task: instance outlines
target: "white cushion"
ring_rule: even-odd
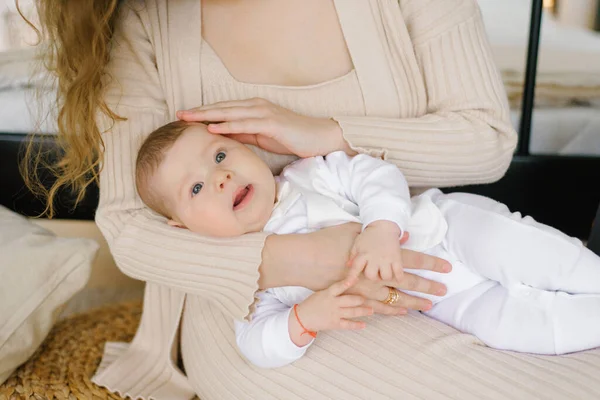
[[[45,338],[57,319],[65,303],[86,284],[90,274],[92,262],[99,246],[94,240],[79,238],[62,238],[31,222],[26,218],[0,206],[0,383],[4,382],[15,369],[32,355]]]

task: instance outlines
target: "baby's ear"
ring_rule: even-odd
[[[185,226],[183,224],[172,219],[168,219],[167,224],[168,222],[168,225],[180,228],[185,228]]]

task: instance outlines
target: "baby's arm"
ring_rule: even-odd
[[[262,368],[277,368],[293,362],[302,357],[313,340],[311,340],[303,346],[297,346],[290,338],[288,323],[290,312],[293,316],[293,310],[285,304],[279,301],[275,295],[269,291],[257,293],[258,301],[251,322],[245,322],[235,321],[236,335],[236,342],[242,354],[253,364]]]
[[[352,157],[343,152],[335,152],[326,156],[323,163],[319,165],[318,170],[314,177],[313,185],[326,185],[330,190],[334,190],[359,206],[360,217],[364,229],[375,221],[389,221],[396,224],[402,233],[404,232],[409,221],[411,213],[411,202],[408,184],[404,176],[397,166],[377,158],[362,154]]]
[[[409,189],[405,177],[397,167],[380,159],[363,154],[351,157],[342,152],[336,152],[327,156],[316,174],[314,185],[325,184],[332,188],[337,188],[338,193],[342,194],[358,206],[361,220],[363,224],[363,231],[357,238],[351,253],[350,262],[352,266],[349,277],[351,282],[363,271],[368,278],[390,280],[395,276],[398,280],[402,274],[402,262],[399,247],[399,239],[406,230],[411,214],[411,205]]]
[[[354,321],[350,319],[373,314],[373,308],[363,306],[364,300],[361,296],[343,294],[351,286],[343,281],[333,284],[328,288],[314,293],[299,304],[289,307],[278,300],[272,292],[268,291],[259,294],[259,302],[251,322],[243,322],[235,321],[236,333],[236,341],[241,352],[250,362],[259,367],[266,368],[274,368],[284,366],[301,358],[312,343],[318,331],[338,329],[354,330],[365,328],[364,322]]]

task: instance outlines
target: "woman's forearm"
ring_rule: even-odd
[[[335,282],[345,278],[348,270],[346,265],[353,242],[362,229],[359,223],[348,223],[322,229],[308,234],[271,235],[265,239],[262,254],[262,262],[259,268],[259,288],[264,289],[280,286],[299,286],[306,287],[314,291],[325,289]],[[377,313],[388,314],[397,314],[398,307],[422,310],[431,308],[431,301],[403,293],[399,303],[392,307],[379,302],[386,297],[389,290],[386,285],[394,286],[398,289],[437,295],[443,295],[445,291],[444,285],[407,272],[401,281],[389,282],[375,282],[363,280],[353,287],[351,292],[365,296]],[[403,264],[408,268],[434,271],[440,273],[448,273],[451,269],[450,263],[442,259],[414,251],[402,249]]]
[[[345,269],[344,265],[347,258],[345,251],[336,251],[339,246],[328,246],[328,242],[336,242],[335,237],[330,237],[329,241],[319,240],[315,235],[325,235],[316,232],[312,234],[302,234],[272,235],[268,236],[265,242],[262,254],[262,262],[259,268],[260,277],[258,283],[260,288],[264,289],[281,286],[302,286],[314,290],[320,290],[327,287],[344,276]],[[336,257],[337,253],[343,253]]]
[[[295,272],[298,267],[297,263],[299,259],[293,259],[290,255],[290,251],[293,251],[293,243],[297,246],[302,246],[302,238],[298,237],[300,235],[280,235],[272,234],[266,238],[262,254],[262,261],[259,267],[259,273],[260,277],[258,283],[260,289],[266,289],[281,286],[291,286],[295,278]]]

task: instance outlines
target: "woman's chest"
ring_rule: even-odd
[[[209,44],[235,79],[246,83],[297,86],[313,85],[331,80],[347,74],[353,67],[335,7],[332,0],[264,0],[258,1],[224,0],[202,0],[202,36]]]
[[[393,118],[409,118],[421,116],[427,111],[427,96],[425,84],[404,16],[396,0],[196,0],[171,1],[155,0],[161,14],[147,14],[148,28],[156,54],[157,65],[168,106],[173,111],[219,101],[261,97],[302,114],[314,116],[361,116]],[[219,47],[218,39],[234,45]],[[243,54],[227,56],[226,52],[236,53],[236,48]],[[274,47],[287,51],[281,52],[269,50]],[[295,64],[296,60],[315,65]]]

